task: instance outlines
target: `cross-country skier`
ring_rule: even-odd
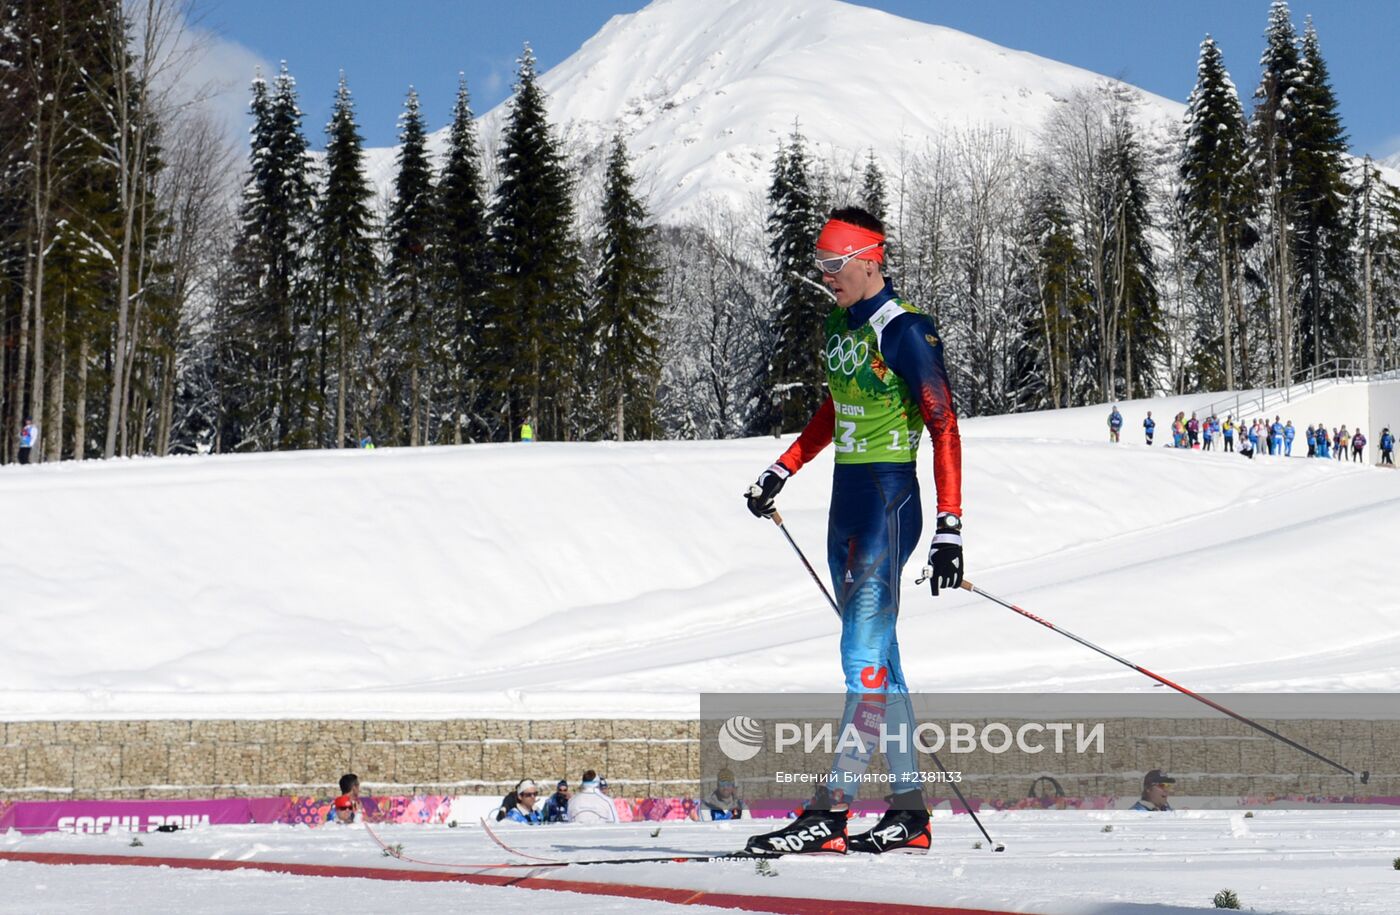
[[[1143,423],[1146,441],[1146,445],[1150,447],[1153,443],[1153,439],[1155,428],[1155,422],[1152,417],[1151,411],[1147,411],[1147,416]]]
[[[886,234],[880,221],[861,208],[835,209],[816,241],[817,266],[836,299],[823,333],[829,395],[793,445],[749,489],[749,508],[759,518],[773,515],[773,500],[789,477],[835,440],[835,467],[828,525],[828,560],[842,621],[841,656],[847,694],[841,734],[851,722],[882,716],[893,734],[906,722],[912,734],[913,716],[896,636],[901,570],[916,546],[923,525],[915,456],[924,426],[931,434],[937,501],[936,531],[928,555],[932,593],[960,587],[963,575],[960,436],[940,338],[931,317],[898,297],[881,272]],[[834,762],[829,785],[820,785],[800,817],[788,827],[749,839],[747,848],[758,851],[805,852],[846,850],[847,812],[870,754],[856,760],[845,752]],[[895,788],[888,809],[872,831],[850,838],[849,849],[859,851],[928,850],[931,832],[913,745],[886,753]]]

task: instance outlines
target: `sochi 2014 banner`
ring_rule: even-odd
[[[59,831],[82,833],[151,832],[163,826],[184,829],[214,825],[261,823],[277,823],[315,827],[331,820],[333,798],[326,796],[285,796],[281,797],[179,800],[93,800],[0,802],[0,834],[12,829],[26,834]],[[440,795],[386,796],[362,795],[362,817],[370,823],[442,824],[471,823],[496,811],[500,796],[454,796]],[[696,819],[698,803],[694,798],[670,797],[666,798],[612,798],[620,822]]]
[[[183,828],[220,824],[243,824],[254,822],[253,805],[257,799],[236,798],[232,799],[186,800],[19,801],[0,806],[0,833],[13,829],[25,834],[54,831],[89,833],[122,832],[152,832],[165,825]]]

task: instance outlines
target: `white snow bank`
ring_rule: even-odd
[[[788,442],[753,438],[733,442],[500,445],[140,460],[0,468],[0,498],[9,519],[0,531],[0,583],[8,626],[0,718],[192,716],[694,716],[700,690],[838,690],[837,621],[777,531],[747,514],[740,493]],[[968,575],[985,588],[1154,670],[1201,690],[1392,690],[1400,686],[1400,609],[1392,581],[1400,474],[1336,461],[1257,459],[1143,447],[1135,430],[1147,403],[1163,421],[1201,398],[1124,404],[1124,443],[1106,443],[1107,406],[963,422]],[[900,634],[906,672],[914,689],[1126,690],[1149,687],[1147,680],[965,591],[934,600],[914,584],[919,556],[906,573]],[[789,528],[818,569],[824,568],[830,452],[791,480],[779,500]],[[921,470],[926,517],[935,502],[926,447]]]

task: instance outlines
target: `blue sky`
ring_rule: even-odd
[[[298,82],[310,142],[320,147],[339,71],[344,68],[356,98],[361,127],[369,146],[395,143],[395,123],[409,84],[417,86],[431,130],[447,122],[459,71],[465,74],[477,113],[484,113],[508,95],[522,43],[529,40],[544,71],[565,59],[613,15],[639,10],[646,0],[400,0],[197,0],[198,23],[225,43],[250,51],[217,55],[244,70],[253,57],[272,64],[285,59]],[[1183,101],[1192,87],[1199,44],[1206,31],[1215,35],[1238,87],[1247,97],[1256,86],[1269,0],[906,0],[857,0],[858,4],[961,30],[997,43],[1124,79],[1158,94]],[[1300,33],[1306,14],[1313,13],[1354,152],[1383,156],[1400,152],[1400,70],[1393,62],[1400,26],[1400,0],[1296,0],[1290,5]],[[245,101],[248,74],[237,74],[225,107],[232,110]]]

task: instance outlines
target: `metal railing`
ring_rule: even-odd
[[[1249,413],[1264,414],[1273,406],[1292,402],[1293,397],[1313,394],[1319,390],[1341,384],[1362,383],[1400,378],[1400,366],[1367,373],[1364,359],[1348,358],[1335,358],[1315,367],[1310,367],[1295,373],[1293,382],[1289,386],[1273,388],[1264,387],[1254,390],[1236,392],[1229,397],[1213,401],[1200,407],[1191,408],[1200,417],[1217,416],[1222,409],[1230,408],[1234,417],[1239,420]]]

